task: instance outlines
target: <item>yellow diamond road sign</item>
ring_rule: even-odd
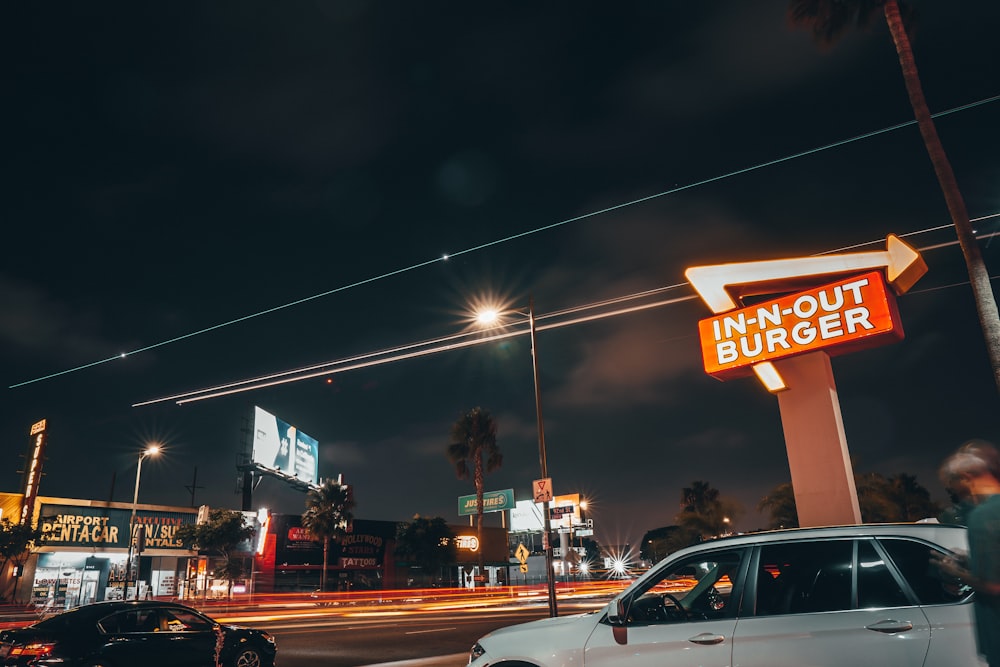
[[[521,542],[515,551],[515,556],[522,564],[526,563],[529,553],[526,547]]]

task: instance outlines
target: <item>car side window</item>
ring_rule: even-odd
[[[767,544],[761,547],[756,583],[757,599],[755,614],[759,616],[766,615],[826,612],[852,608],[852,580],[853,542],[849,540],[829,540]]]
[[[952,555],[923,543],[901,538],[880,538],[879,542],[909,585],[920,603],[925,605],[946,604],[961,602],[971,595],[972,589],[957,578],[944,574],[931,561],[932,554],[940,556]]]
[[[159,617],[155,609],[149,608],[142,608],[123,611],[109,616],[99,621],[98,626],[106,634],[121,634],[151,632],[159,631],[160,627]]]
[[[162,613],[166,621],[166,627],[167,631],[176,632],[195,632],[212,630],[216,623],[206,618],[188,611],[179,609],[163,609]]]
[[[880,554],[876,550],[874,545],[868,540],[863,540],[858,542],[858,608],[902,607],[912,605],[907,595]]]
[[[684,622],[730,617],[736,614],[736,606],[733,602],[734,585],[739,573],[745,550],[735,549],[694,555],[667,566],[658,577],[650,580],[631,597],[627,611],[628,623],[638,625]]]

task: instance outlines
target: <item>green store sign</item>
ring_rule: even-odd
[[[506,489],[499,491],[484,492],[483,497],[483,513],[509,510],[514,508],[515,504],[513,489]],[[475,494],[471,495],[458,497],[458,512],[459,516],[463,516],[474,515],[478,513],[477,499]]]

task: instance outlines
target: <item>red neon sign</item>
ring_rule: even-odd
[[[894,295],[889,289],[881,272],[873,271],[819,287],[717,315],[700,321],[699,328],[704,365],[708,374],[720,379],[750,375],[752,365],[822,349],[831,354],[840,354],[899,341],[904,335]]]

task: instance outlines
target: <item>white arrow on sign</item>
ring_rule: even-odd
[[[918,252],[894,235],[888,235],[886,250],[820,256],[691,267],[684,272],[686,278],[715,314],[740,307],[736,299],[748,296],[804,289],[820,285],[827,279],[840,275],[885,268],[887,281],[898,294],[904,294],[921,277],[927,272],[927,266]]]
[[[886,250],[808,257],[691,267],[685,271],[685,277],[715,314],[739,308],[739,299],[748,296],[786,292],[811,288],[837,276],[885,268],[888,282],[898,294],[906,293],[927,271],[927,265],[917,251],[894,235],[887,235]],[[751,366],[755,373],[771,392],[784,390],[786,385],[770,361]]]

